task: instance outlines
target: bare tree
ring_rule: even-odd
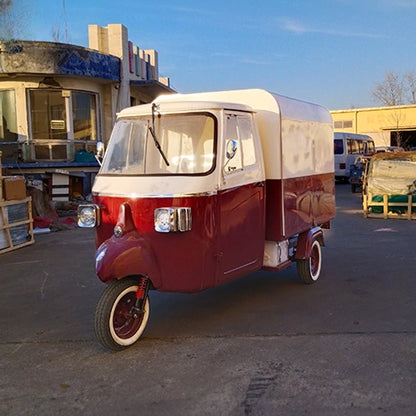
[[[60,19],[59,22],[52,27],[51,32],[52,38],[55,42],[59,42],[63,41],[67,44],[69,40],[68,33],[68,29],[66,13],[66,9],[65,0],[62,0],[62,14]],[[61,26],[62,22],[64,26],[64,36],[62,36],[61,30]]]
[[[13,0],[0,0],[0,40],[7,40],[12,37],[13,30],[10,13],[13,5]]]
[[[379,102],[384,105],[389,106],[394,106],[403,104],[404,87],[402,77],[398,74],[390,71],[385,74],[385,79],[381,82],[376,84],[372,92],[373,97]]]
[[[0,13],[4,13],[10,10],[13,4],[13,0],[0,0]]]
[[[408,97],[409,102],[412,104],[416,104],[416,74],[414,71],[410,71],[405,74],[404,78],[406,83],[406,90]]]
[[[21,0],[17,1],[11,0],[0,0],[0,41],[9,42],[24,38],[24,33],[29,29],[30,25],[32,4],[31,5],[31,0]]]

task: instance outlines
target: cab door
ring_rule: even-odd
[[[219,191],[220,233],[219,245],[220,253],[220,268],[219,279],[223,281],[230,280],[261,268],[263,260],[265,233],[265,180],[262,155],[257,131],[254,127],[253,115],[249,113],[230,112],[225,114],[225,126],[223,146],[222,169],[223,181]]]

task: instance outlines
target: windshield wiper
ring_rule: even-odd
[[[148,126],[148,128],[153,138],[153,139],[155,146],[158,150],[167,166],[169,166],[170,165],[161,147],[156,135],[155,130],[155,120],[154,122],[156,105],[154,102],[152,105],[152,126]]]

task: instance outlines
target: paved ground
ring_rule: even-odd
[[[107,352],[96,342],[93,331],[93,310],[104,286],[93,273],[94,237],[90,230],[72,230],[37,236],[33,246],[0,255],[0,415],[224,415],[414,415],[416,407],[416,295],[415,221],[364,219],[360,212],[360,196],[350,193],[347,185],[337,185],[337,215],[331,230],[325,232],[326,240],[324,270],[320,280],[313,286],[300,285],[294,267],[279,273],[258,272],[221,287],[195,295],[151,293],[151,318],[142,340],[127,350],[117,353]]]

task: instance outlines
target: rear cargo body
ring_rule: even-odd
[[[188,102],[197,101],[218,102],[244,105],[252,109],[257,126],[263,155],[266,184],[266,240],[279,241],[307,230],[316,225],[324,224],[335,217],[334,157],[333,152],[333,123],[331,115],[324,107],[279,95],[260,89],[245,90],[225,91],[160,97],[159,102],[183,101]]]

